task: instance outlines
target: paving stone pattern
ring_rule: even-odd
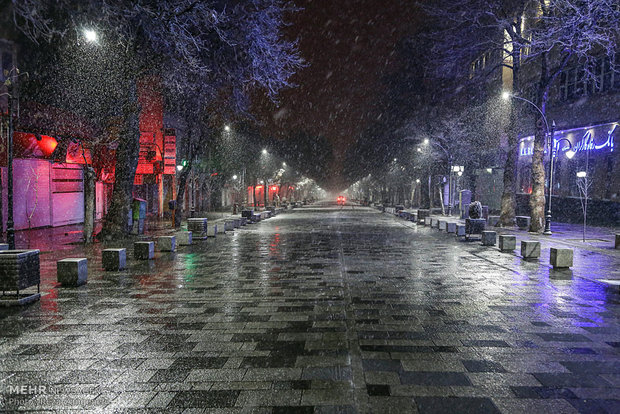
[[[553,278],[548,268],[476,243],[458,242],[454,236],[398,220],[370,209],[322,207],[298,209],[228,235],[182,247],[176,253],[158,252],[154,261],[129,260],[127,271],[105,272],[90,258],[89,284],[74,290],[53,287],[51,259],[42,256],[45,294],[40,302],[22,309],[0,309],[0,403],[5,411],[42,410],[83,413],[96,412],[237,413],[620,413],[620,311],[618,294],[582,278]],[[31,392],[17,392],[22,385],[45,387]]]

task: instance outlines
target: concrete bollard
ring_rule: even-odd
[[[431,218],[429,217],[424,217],[424,225],[426,226],[430,226],[431,224]]]
[[[569,248],[550,248],[550,264],[555,268],[569,268],[573,266],[573,250]]]
[[[67,258],[57,261],[57,281],[61,283],[62,286],[75,287],[83,285],[87,282],[87,275],[88,271],[87,266],[87,258]]]
[[[482,231],[482,235],[481,242],[482,240],[482,245],[487,246],[494,246],[496,243],[496,232],[494,231]]]
[[[500,217],[501,216],[497,216],[489,215],[488,218],[487,222],[490,227],[494,227],[498,224]]]
[[[134,242],[134,258],[141,260],[149,260],[154,258],[154,242],[147,241]]]
[[[180,246],[183,245],[192,245],[193,238],[192,237],[192,231],[184,231],[176,234],[177,240],[178,238],[178,243]]]
[[[522,240],[521,243],[521,256],[526,259],[535,258],[539,258],[541,251],[540,242],[536,241],[532,241]]]
[[[232,220],[226,220],[224,223],[224,230],[225,232],[230,231],[234,231],[235,226],[234,225],[234,221]]]
[[[456,233],[457,223],[453,222],[447,222],[446,231],[449,233]]]
[[[111,248],[109,249],[104,249],[102,252],[102,263],[104,270],[109,271],[117,271],[122,270],[126,268],[126,248]]]
[[[447,221],[445,220],[439,220],[438,225],[438,229],[441,231],[446,231],[447,229]]]
[[[174,252],[176,249],[176,237],[174,236],[161,236],[157,238],[157,246],[159,251],[166,252]]]
[[[209,224],[208,226],[207,233],[207,237],[216,237],[218,232],[218,225],[214,223],[215,224]]]
[[[499,238],[499,248],[501,252],[514,251],[516,248],[516,236],[512,235],[500,235]]]
[[[247,225],[248,219],[245,217],[241,217],[240,221],[240,225],[242,226],[246,226]]]
[[[465,237],[466,235],[466,226],[463,224],[456,224],[456,237]]]
[[[234,220],[233,218],[234,228],[238,228],[241,227],[241,220],[239,218],[235,218]]]

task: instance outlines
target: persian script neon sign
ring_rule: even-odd
[[[613,152],[614,148],[614,138],[615,134],[618,129],[618,124],[614,124],[607,134],[607,139],[602,143],[596,144],[591,130],[586,131],[582,138],[577,143],[572,150],[576,153],[583,151],[593,151],[604,150],[605,148],[609,148],[609,152]],[[532,136],[521,140],[520,156],[529,156],[533,154],[533,141]],[[554,139],[553,149],[556,153],[559,151],[565,152],[570,150],[572,146],[566,145],[560,149],[560,139]]]

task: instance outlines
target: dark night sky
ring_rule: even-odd
[[[401,38],[416,31],[418,13],[412,0],[295,0],[296,4],[305,9],[292,17],[291,25],[287,30],[291,37],[300,39],[300,51],[309,65],[292,78],[299,87],[282,92],[279,108],[273,108],[269,122],[270,133],[285,137],[291,130],[302,129],[314,135],[325,135],[334,145],[335,163],[329,166],[334,180],[338,181],[344,151],[368,125],[382,113],[383,109],[377,104],[384,92],[380,78],[394,65],[394,47]]]

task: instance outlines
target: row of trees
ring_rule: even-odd
[[[102,232],[108,237],[125,234],[139,150],[139,105],[136,84],[149,76],[159,79],[169,107],[186,125],[186,156],[189,162],[180,178],[181,183],[186,180],[195,160],[204,153],[205,145],[221,129],[221,118],[247,118],[250,94],[259,89],[274,101],[282,88],[291,87],[290,76],[305,64],[298,52],[296,42],[285,39],[282,32],[287,14],[296,12],[295,6],[283,0],[217,1],[175,0],[148,1],[94,0],[12,0],[13,25],[30,40],[29,54],[34,57],[30,84],[25,89],[34,97],[55,97],[57,103],[85,117],[98,126],[101,139],[111,139],[116,147],[115,182],[111,204]],[[89,34],[88,45],[82,36],[86,30]],[[179,189],[181,197],[184,185],[180,185]]]
[[[613,63],[620,38],[620,7],[613,0],[435,0],[421,2],[420,6],[429,17],[426,35],[409,39],[407,43],[410,54],[418,63],[420,77],[415,80],[420,99],[411,99],[408,114],[393,127],[380,128],[367,134],[355,151],[365,151],[364,141],[370,142],[368,150],[385,148],[381,165],[385,166],[400,152],[407,141],[412,141],[418,145],[426,138],[436,141],[455,155],[454,163],[473,167],[484,164],[491,149],[503,149],[504,187],[501,204],[501,224],[508,225],[514,223],[518,134],[523,131],[533,131],[535,136],[532,169],[533,188],[530,198],[531,231],[541,232],[544,226],[545,186],[545,171],[543,161],[547,131],[545,119],[549,106],[550,89],[569,63],[578,63],[588,69],[584,73],[586,80],[595,82],[596,59],[602,55],[608,55]],[[529,96],[537,107],[501,102],[501,79],[497,76],[503,70],[509,74],[510,85],[504,85],[515,96],[525,96],[526,90],[534,92]],[[483,56],[486,63],[473,73],[470,63]],[[489,90],[489,85],[496,85],[498,90]]]

